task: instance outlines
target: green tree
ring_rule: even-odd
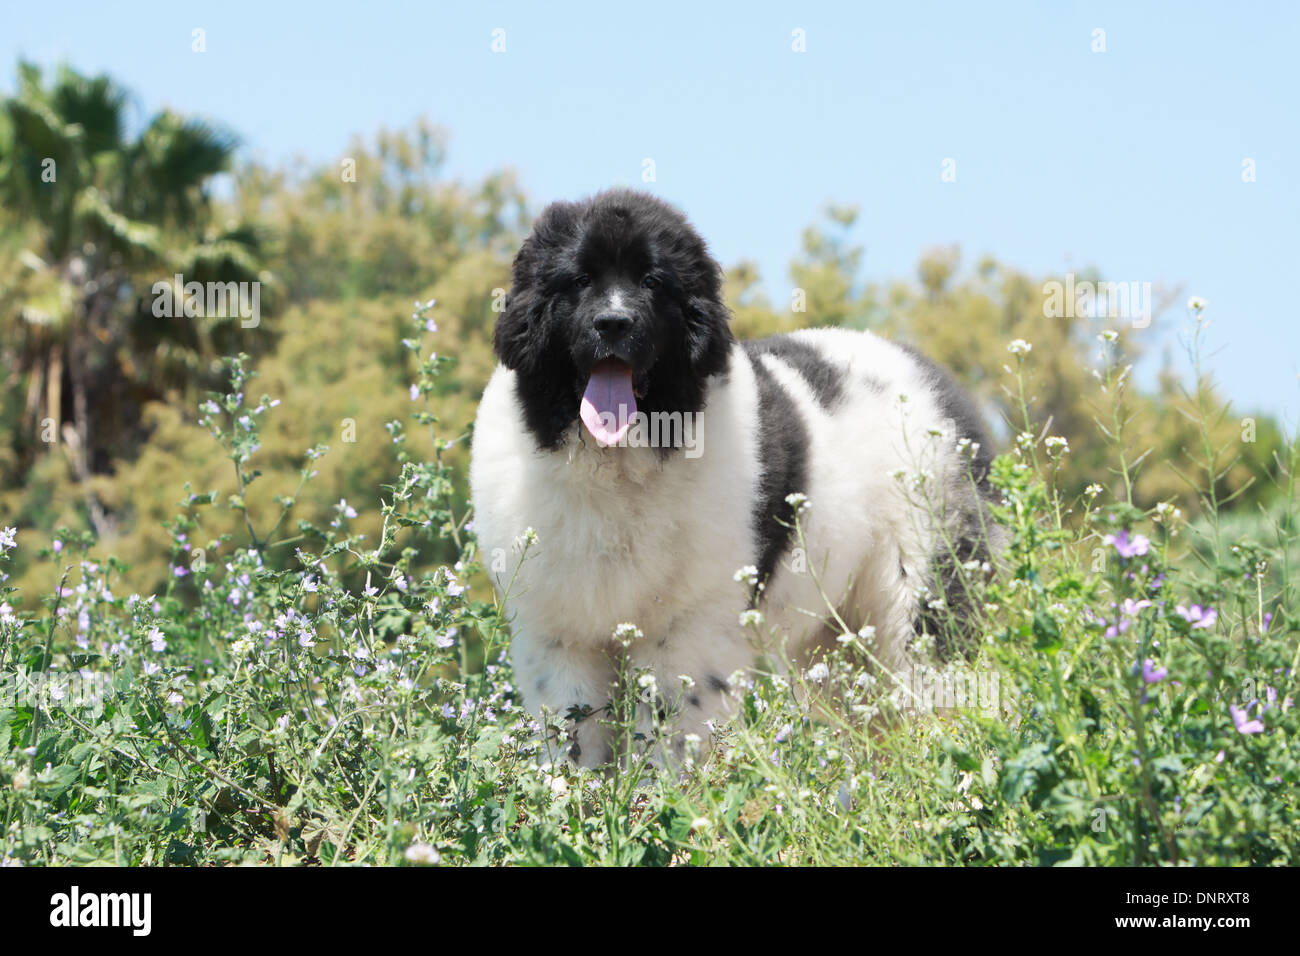
[[[135,136],[127,133],[128,93],[106,76],[87,77],[65,67],[48,84],[37,66],[19,64],[17,93],[0,101],[0,195],[5,209],[3,255],[9,267],[0,274],[0,327],[4,331],[6,363],[25,387],[12,465],[24,473],[43,451],[61,443],[85,496],[88,517],[100,535],[111,529],[112,519],[88,485],[93,474],[107,470],[112,455],[140,439],[140,411],[145,401],[186,383],[220,353],[231,351],[241,337],[235,316],[206,316],[198,321],[154,318],[146,300],[153,283],[180,272],[190,282],[258,280],[258,235],[244,224],[217,222],[211,198],[212,178],[228,169],[236,140],[229,134],[200,120],[160,111]]]

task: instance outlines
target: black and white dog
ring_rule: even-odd
[[[897,677],[908,672],[913,636],[927,630],[943,645],[970,615],[961,569],[987,565],[991,553],[987,506],[991,445],[978,412],[945,371],[915,352],[864,332],[817,328],[742,344],[730,334],[720,268],[683,214],[650,195],[617,189],[580,202],[557,202],[544,211],[513,262],[513,287],[494,333],[500,364],[483,394],[473,434],[471,490],[480,549],[513,624],[512,658],[520,690],[534,714],[592,715],[573,724],[569,755],[585,766],[601,765],[615,756],[601,716],[620,668],[649,670],[677,729],[665,757],[680,756],[687,733],[705,740],[729,711],[728,679],[754,662],[753,632],[767,633],[797,659],[849,629],[874,628],[874,656]]]

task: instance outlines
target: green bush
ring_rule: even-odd
[[[122,594],[123,562],[89,559],[90,537],[66,532],[39,549],[3,531],[0,562],[22,547],[61,581],[40,612],[23,612],[11,584],[0,597],[0,809],[5,864],[282,864],[1294,864],[1300,854],[1300,757],[1297,753],[1295,571],[1290,554],[1296,519],[1294,446],[1282,472],[1287,484],[1272,511],[1240,532],[1218,522],[1213,493],[1217,454],[1208,452],[1206,515],[1191,526],[1169,505],[1143,511],[1094,487],[1073,501],[1058,494],[1069,446],[1039,433],[1022,401],[1025,430],[993,471],[1008,544],[1000,574],[971,576],[983,606],[982,645],[972,663],[919,671],[902,687],[870,667],[872,632],[843,635],[838,653],[791,679],[760,669],[736,689],[736,714],[711,758],[671,774],[636,756],[635,696],[599,716],[623,728],[634,755],[602,775],[550,764],[540,728],[521,709],[504,653],[508,633],[492,595],[468,588],[476,561],[471,522],[432,409],[452,359],[432,356],[422,307],[404,344],[414,369],[419,445],[399,420],[386,425],[398,474],[371,509],[378,530],[365,534],[362,502],[338,501],[325,521],[290,513],[329,453],[317,445],[300,461],[299,487],[263,492],[256,465],[276,416],[300,412],[251,398],[256,382],[242,357],[229,362],[230,389],[202,404],[202,422],[232,462],[232,485],[219,494],[190,490],[165,527],[170,573],[155,595]],[[1102,385],[1113,406],[1117,449],[1124,449],[1122,374],[1110,371]],[[1131,467],[1120,452],[1116,475],[1131,490]],[[955,680],[975,696],[938,697]],[[1022,383],[1029,352],[1017,348],[1015,373]]]

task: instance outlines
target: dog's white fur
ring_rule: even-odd
[[[739,344],[732,346],[729,372],[711,377],[701,422],[703,453],[694,459],[642,447],[601,447],[575,421],[561,449],[541,452],[524,424],[515,395],[515,373],[499,366],[484,393],[475,427],[470,478],[478,541],[513,628],[512,657],[518,685],[532,713],[565,716],[573,707],[601,709],[609,700],[620,654],[634,667],[649,668],[666,698],[678,700],[676,751],[684,733],[705,739],[729,713],[730,696],[719,684],[753,664],[752,630],[740,624],[751,595],[734,573],[755,560],[754,503],[760,480],[758,397],[753,360]],[[808,431],[808,508],[800,518],[802,535],[780,559],[759,603],[767,628],[794,658],[839,633],[827,600],[850,628],[875,627],[875,655],[885,667],[903,675],[929,563],[948,535],[945,496],[973,494],[955,430],[925,370],[909,352],[870,333],[817,328],[792,334],[843,370],[844,398],[827,412],[797,369],[771,354],[759,359],[794,399]],[[578,762],[592,767],[613,754],[596,717],[574,726]],[[624,648],[611,635],[621,623],[634,623],[643,635]],[[523,535],[534,528],[537,539],[521,560]]]

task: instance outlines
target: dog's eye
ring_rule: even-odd
[[[575,288],[584,289],[591,285],[591,280],[590,276],[586,274],[582,274],[573,279],[573,284]]]
[[[654,289],[659,285],[660,281],[655,275],[647,275],[642,282],[642,286],[647,289]]]

